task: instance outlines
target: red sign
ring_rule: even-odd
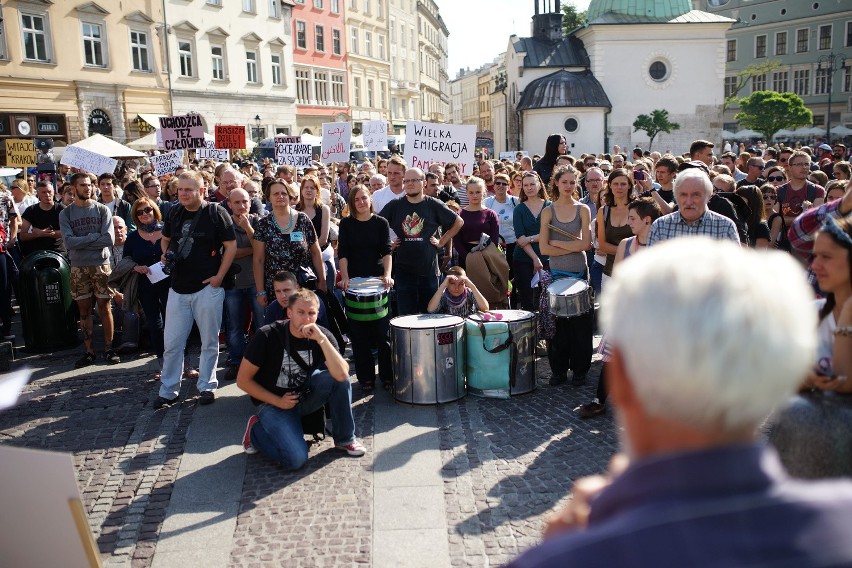
[[[246,149],[246,132],[244,126],[217,125],[215,128],[215,149]]]

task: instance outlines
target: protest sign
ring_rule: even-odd
[[[383,120],[371,120],[363,122],[363,137],[365,150],[380,151],[388,150],[387,122]]]
[[[205,147],[204,130],[200,115],[196,114],[186,114],[188,115],[168,116],[158,118],[160,126],[157,136],[161,148],[170,151],[181,149],[195,149]]]
[[[215,141],[208,141],[205,142],[205,147],[197,150],[196,155],[197,159],[213,159],[222,162],[229,161],[230,157],[230,151],[227,149],[215,149]]]
[[[77,168],[83,171],[99,175],[103,173],[114,173],[117,165],[117,160],[88,150],[71,145],[66,147],[60,162],[62,164]]]
[[[311,166],[312,150],[311,144],[301,144],[301,136],[275,136],[275,156],[277,165],[290,165],[296,168],[305,168]]]
[[[351,123],[345,122],[336,122],[332,123],[322,123],[322,130],[321,161],[326,164],[337,162],[349,162],[349,157],[352,131],[352,127]]]
[[[245,149],[246,145],[246,132],[244,126],[239,126],[217,125],[215,128],[215,149]]]
[[[5,143],[6,157],[6,166],[11,167],[18,168],[35,167],[36,163],[35,149],[33,140],[27,139],[7,139]]]
[[[454,162],[459,164],[462,175],[470,175],[474,161],[474,153],[476,137],[476,126],[472,125],[442,124],[413,121],[408,121],[406,131],[406,156],[411,166],[426,171],[431,163],[441,163]]]
[[[169,174],[173,174],[182,164],[181,154],[178,152],[169,152],[171,153],[162,154],[150,157],[149,159],[155,170],[155,175],[158,177]]]

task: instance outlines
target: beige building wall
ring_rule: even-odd
[[[418,54],[419,47],[417,33],[417,0],[388,0],[389,6],[388,33],[389,37],[391,72],[391,114],[392,132],[404,134],[407,120],[419,120],[421,103],[419,59]]]
[[[57,139],[57,143],[77,141],[100,129],[122,143],[137,138],[148,125],[137,118],[139,114],[163,114],[168,112],[168,81],[163,69],[159,40],[162,18],[162,2],[155,0],[135,0],[88,2],[69,0],[6,0],[0,8],[0,122],[0,137],[22,136],[21,122],[30,122],[30,136],[50,136]]]
[[[450,120],[449,111],[449,94],[446,89],[447,83],[447,38],[449,33],[439,13],[438,5],[433,0],[421,0],[417,3],[418,17],[418,32],[420,73],[419,77],[421,97],[420,115],[422,120],[434,122],[446,122]]]
[[[388,35],[388,3],[384,0],[359,0],[346,4],[345,19],[345,27],[349,41],[347,63],[351,116],[355,128],[359,128],[359,123],[368,120],[391,120],[391,68]],[[357,45],[351,41],[357,36]],[[357,29],[356,36],[352,32],[352,28]]]

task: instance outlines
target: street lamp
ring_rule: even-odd
[[[826,143],[829,143],[831,139],[831,113],[833,82],[833,74],[838,69],[846,69],[847,66],[843,55],[832,53],[818,57],[818,64],[817,71],[827,71],[828,107],[826,119]]]
[[[260,141],[260,137],[261,133],[260,129],[261,123],[261,117],[257,114],[254,118],[256,125],[256,142],[259,143]]]

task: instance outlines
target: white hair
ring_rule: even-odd
[[[673,189],[674,193],[677,194],[678,188],[686,182],[690,180],[696,180],[702,183],[708,196],[713,193],[713,186],[708,174],[699,168],[690,168],[678,173],[675,179]]]
[[[756,426],[780,403],[790,397],[815,360],[817,320],[810,291],[800,265],[787,254],[754,250],[704,237],[683,237],[662,243],[622,263],[607,286],[602,304],[602,320],[609,342],[621,353],[629,379],[646,413],[666,417],[706,430],[719,429],[732,432]]]
[[[384,175],[380,174],[375,174],[370,178],[370,182],[376,181],[380,181],[383,187],[387,185],[387,179]]]

